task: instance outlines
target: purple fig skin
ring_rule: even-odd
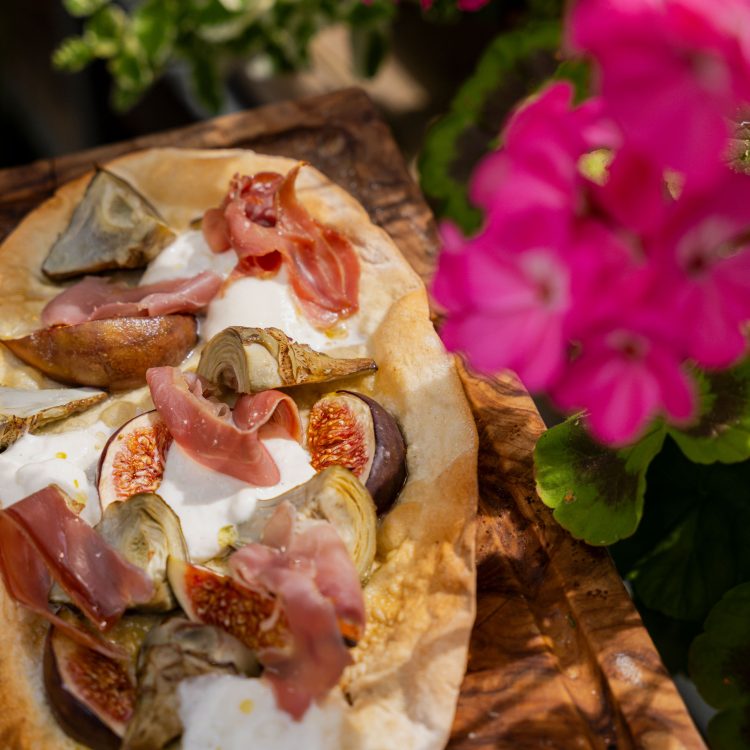
[[[73,384],[93,386],[115,391],[132,389],[144,385],[146,372],[150,367],[166,365],[177,366],[183,361],[197,341],[197,324],[194,316],[181,314],[151,317],[127,317],[96,320],[68,326],[54,326],[36,331],[22,338],[3,340],[3,344],[18,358],[59,382]]]
[[[75,740],[96,750],[118,750],[122,741],[87,707],[76,698],[63,684],[52,643],[53,628],[50,628],[45,643],[43,664],[44,684],[49,705],[56,720],[65,733]]]
[[[383,514],[390,510],[407,479],[406,454],[406,446],[400,429],[394,417],[374,399],[354,391],[342,390],[338,393],[344,393],[358,398],[366,403],[370,409],[372,415],[375,438],[375,451],[369,475],[364,484],[372,496],[379,514]]]

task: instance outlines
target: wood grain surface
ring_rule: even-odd
[[[480,433],[478,555],[478,610],[468,664],[449,747],[455,750],[482,748],[550,748],[675,750],[704,747],[606,552],[572,540],[557,525],[534,491],[532,449],[544,426],[528,394],[510,373],[493,380],[478,377],[459,367]],[[274,105],[219,118],[182,129],[12,169],[0,170],[0,240],[26,212],[53,193],[58,185],[119,154],[152,146],[241,147],[308,160],[359,199],[375,221],[387,230],[422,277],[428,280],[434,267],[437,239],[433,217],[410,176],[388,129],[365,94],[355,88],[319,97]]]

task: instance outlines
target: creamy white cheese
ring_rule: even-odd
[[[309,455],[296,441],[290,439],[274,438],[262,441],[280,470],[281,482],[271,487],[254,487],[233,477],[212,470],[196,462],[174,442],[167,453],[163,480],[157,491],[179,517],[191,559],[195,561],[204,561],[216,556],[224,546],[219,538],[227,533],[222,530],[247,520],[254,511],[257,500],[274,497],[306,481],[314,475]]]
[[[212,252],[205,240],[201,231],[190,230],[181,234],[150,263],[140,280],[139,286],[167,280],[192,277],[206,270],[212,270],[224,278],[229,275],[237,262],[237,255],[232,250],[221,253]]]
[[[323,351],[336,347],[361,343],[363,339],[358,333],[355,319],[350,319],[343,324],[340,335],[331,336],[314,328],[307,320],[293,297],[286,269],[282,269],[275,277],[268,279],[252,277],[243,277],[236,280],[209,305],[206,320],[201,331],[203,337],[207,340],[225,328],[231,326],[277,327],[297,342],[308,344],[314,349]]]
[[[84,506],[80,516],[92,526],[99,521],[101,513],[95,482],[97,466],[101,452],[112,430],[100,421],[90,427],[57,434],[25,434],[0,455],[0,503],[6,507],[53,483],[58,485],[75,501]]]
[[[277,708],[274,696],[268,683],[262,679],[248,679],[227,675],[206,675],[181,682],[179,686],[180,715],[184,728],[182,750],[246,750],[251,747],[266,750],[329,750],[340,747],[341,726],[345,704],[342,697],[334,691],[321,706],[313,704],[300,721],[293,721],[289,715]]]

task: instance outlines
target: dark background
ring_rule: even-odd
[[[80,32],[80,21],[67,15],[59,0],[3,0],[0,15],[0,121],[3,127],[0,142],[0,168],[184,125],[210,115],[195,104],[178,69],[171,68],[134,108],[126,113],[115,113],[109,105],[110,80],[104,62],[98,62],[76,75],[53,70],[50,54],[64,37]],[[495,22],[465,14],[460,23],[447,25],[425,22],[417,5],[401,3],[391,36],[393,54],[418,84],[429,93],[427,99],[414,109],[395,111],[382,106],[407,157],[417,152],[425,129],[433,118],[445,111],[458,86],[472,71],[482,50],[495,33],[516,23],[525,4],[520,0],[505,0]],[[239,64],[227,75],[225,112],[252,107],[274,98],[274,82],[264,87],[261,97],[248,84]],[[279,99],[289,95],[288,80],[279,79]],[[324,81],[320,85],[324,90],[328,84]]]

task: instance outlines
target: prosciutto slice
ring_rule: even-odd
[[[337,231],[314,220],[297,200],[295,185],[301,165],[297,165],[285,177],[264,172],[253,177],[234,177],[228,194],[219,208],[209,210],[204,217],[204,234],[210,246],[218,253],[232,246],[240,260],[237,271],[259,276],[275,274],[283,261],[287,265],[293,290],[305,314],[313,325],[325,330],[358,311],[360,266],[357,256],[350,242]]]
[[[73,325],[93,320],[122,317],[158,316],[176,313],[192,313],[205,308],[218,292],[222,285],[222,277],[211,271],[205,271],[193,277],[168,280],[138,287],[129,287],[112,283],[102,278],[89,276],[65,290],[46,305],[42,312],[42,321],[45,326],[60,325]]]
[[[111,656],[122,656],[116,649],[88,632],[59,617],[48,609],[48,596],[52,580],[57,581],[87,618],[103,631],[114,625],[128,607],[149,601],[153,595],[153,583],[142,570],[123,559],[96,531],[77,516],[67,505],[64,494],[55,484],[49,486],[0,511],[0,571],[9,596],[62,629],[79,643]]]
[[[202,381],[195,374],[185,374],[177,368],[158,367],[147,370],[146,377],[154,404],[174,440],[198,463],[256,486],[272,486],[280,482],[280,472],[269,452],[261,442],[261,438],[284,437],[299,440],[301,433],[299,414],[295,403],[288,395],[274,390],[240,397],[231,416],[227,406],[204,397]]]
[[[275,594],[288,621],[293,641],[291,650],[264,649],[258,654],[274,690],[278,705],[296,719],[301,718],[313,700],[322,699],[338,682],[345,667],[353,662],[342,638],[342,632],[362,633],[365,625],[364,599],[356,570],[343,542],[332,526],[326,522],[316,522],[295,530],[294,509],[290,503],[284,501],[266,526],[262,542],[244,546],[230,557],[229,564],[233,576],[241,583],[252,588],[261,588]]]

